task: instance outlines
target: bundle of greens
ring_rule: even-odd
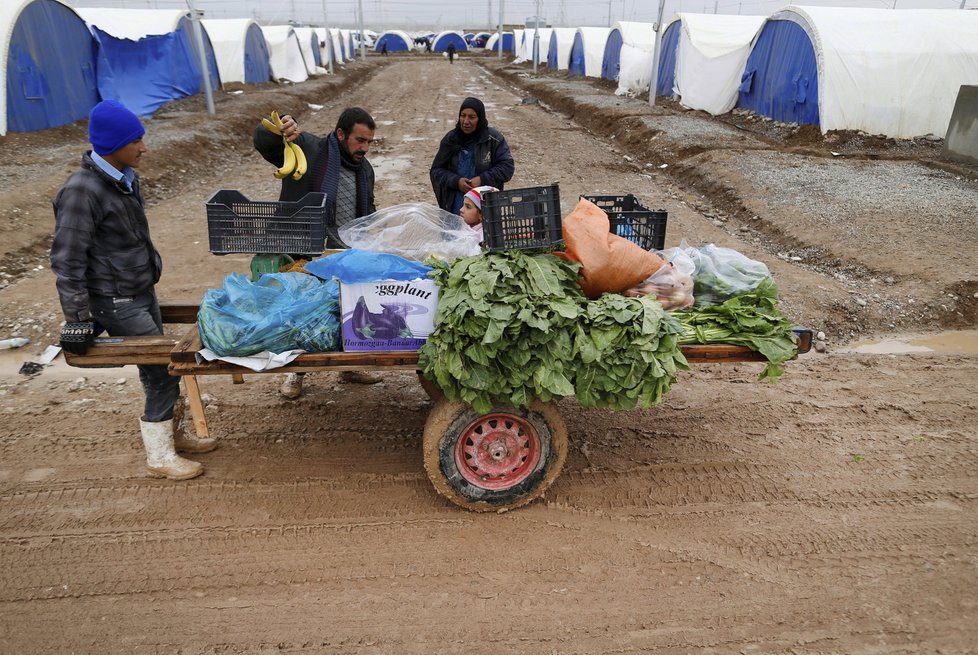
[[[768,363],[758,379],[768,379],[773,382],[784,373],[781,364],[797,354],[796,339],[790,324],[777,308],[778,296],[776,285],[771,278],[767,276],[753,289],[734,296],[721,304],[696,308],[677,314],[684,328],[679,344],[693,344],[722,343],[745,346],[764,355]]]
[[[689,370],[686,360],[677,344],[682,327],[678,319],[665,312],[653,296],[630,298],[613,294],[606,294],[588,304],[584,320],[577,325],[574,343],[578,361],[574,384],[576,398],[582,406],[607,407],[615,409],[631,409],[638,403],[647,408],[660,403],[663,395],[675,380],[678,370]]]
[[[572,394],[575,362],[573,344],[575,328],[583,313],[586,301],[578,283],[578,265],[547,254],[529,254],[514,251],[456,259],[452,264],[436,263],[431,275],[441,287],[435,326],[419,356],[419,366],[426,377],[434,381],[449,399],[462,399],[479,412],[489,412],[495,399],[526,408],[535,397],[545,402]]]

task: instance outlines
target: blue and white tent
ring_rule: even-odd
[[[673,16],[665,25],[662,31],[662,43],[660,49],[660,56],[657,74],[656,91],[657,96],[671,96],[675,95],[674,87],[678,46],[682,29],[682,25],[678,16]]]
[[[502,32],[502,48],[503,52],[515,53],[515,40],[512,32]],[[489,50],[497,52],[499,51],[498,43],[499,39],[499,33],[497,32],[492,34],[486,44],[486,50]]]
[[[222,84],[234,83],[258,84],[271,81],[272,77],[267,46],[260,26],[253,19],[204,19],[202,24],[213,47]]]
[[[0,6],[0,29],[4,39],[0,46],[0,88],[5,89],[0,95],[0,135],[11,132],[31,132],[68,124],[84,118],[99,99],[96,76],[96,44],[85,22],[69,7],[56,0],[5,0]],[[57,35],[57,47],[52,45],[52,35]]]
[[[389,30],[382,33],[375,43],[374,50],[379,53],[382,49],[386,43],[388,52],[404,52],[412,50],[412,39],[406,32],[398,30]]]
[[[526,30],[524,37],[526,57],[531,63],[535,60],[538,65],[546,65],[548,60],[549,50],[553,29],[551,28],[539,28],[539,30],[532,29]]]
[[[269,53],[269,60],[273,79],[298,83],[308,80],[307,68],[299,41],[293,27],[289,25],[277,25],[275,26],[263,26],[262,30]]]
[[[945,135],[960,86],[978,84],[978,11],[909,9],[905,10],[861,9],[794,6],[772,15],[759,34],[744,71],[738,105],[779,121],[817,124],[823,133],[832,130],[859,130],[901,139],[930,134]]]
[[[742,76],[752,43],[766,20],[764,16],[680,13],[680,21],[682,27],[677,55],[674,88],[679,95],[681,104],[687,108],[705,111],[713,115],[720,115],[728,112],[736,105]]]
[[[342,42],[342,36],[341,31],[337,28],[331,28],[328,30],[329,34],[330,45],[334,63],[342,64],[349,58],[346,53],[346,49]]]
[[[454,43],[457,52],[466,51],[468,47],[462,34],[456,31],[443,31],[435,36],[432,43],[432,50],[436,52],[446,52],[449,43]]]
[[[553,70],[567,70],[569,65],[570,55],[576,33],[576,29],[572,28],[553,28],[546,62],[549,68]]]
[[[600,77],[601,73],[601,68],[605,47],[611,28],[603,27],[581,27],[577,29],[571,49],[568,69],[570,76]]]
[[[655,34],[654,24],[650,23],[620,21],[615,23],[610,32],[605,45],[601,68],[601,77],[605,79],[615,81],[619,80],[623,53],[628,66],[632,66],[632,54],[636,51],[642,54],[643,62],[647,57],[647,63],[645,75],[645,88],[647,88],[652,64],[652,56],[654,52]],[[629,76],[635,75],[629,70]]]
[[[319,36],[317,30],[311,27],[306,27],[298,26],[293,28],[297,37],[306,67],[307,73],[311,76],[323,73],[319,47]]]
[[[138,115],[150,115],[166,102],[198,93],[203,89],[200,59],[189,11],[170,10],[104,8],[76,9],[89,26],[98,44],[97,67],[98,90],[102,99],[118,100]],[[214,89],[221,85],[216,59],[207,35],[202,33],[210,82]]]

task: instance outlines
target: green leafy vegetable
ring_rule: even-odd
[[[441,287],[435,328],[420,353],[419,365],[427,378],[434,380],[448,398],[465,400],[477,411],[488,412],[496,401],[527,407],[534,398],[548,401],[575,394],[582,405],[628,409],[640,403],[646,408],[658,403],[676,377],[676,370],[688,368],[677,344],[682,326],[653,299],[633,299],[610,294],[590,303],[582,293],[578,281],[578,265],[547,254],[525,254],[515,251],[461,259],[450,265],[436,264],[432,276]]]
[[[456,259],[451,265],[437,264],[431,274],[441,288],[435,321],[436,327],[420,352],[419,365],[423,373],[435,382],[450,399],[461,398],[479,412],[489,412],[495,399],[527,407],[535,397],[545,402],[574,393],[574,329],[583,313],[586,301],[577,282],[579,265],[547,254],[528,254],[512,252]]]
[[[683,329],[678,320],[664,311],[659,303],[652,297],[630,298],[613,294],[606,294],[588,304],[585,319],[575,330],[575,346],[579,360],[575,382],[575,395],[582,406],[609,407],[615,409],[631,409],[638,403],[647,408],[660,403],[664,394],[675,380],[678,370],[688,370],[688,365],[678,346],[678,338]]]
[[[768,276],[753,290],[735,296],[718,305],[699,307],[677,314],[683,326],[680,344],[724,343],[745,346],[763,355],[769,362],[758,378],[774,382],[783,374],[782,363],[797,355],[797,339],[791,325],[777,309],[778,295],[775,283]]]

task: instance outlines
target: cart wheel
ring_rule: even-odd
[[[568,442],[566,428],[555,405],[534,401],[529,409],[501,406],[482,416],[464,402],[442,400],[435,405],[426,422],[423,440],[425,468],[436,490],[455,504],[474,511],[503,511],[522,506],[543,495],[559,474],[566,458]]]
[[[437,402],[445,398],[444,394],[438,386],[432,381],[424,377],[424,376],[419,369],[417,373],[419,381],[423,389],[431,400]]]

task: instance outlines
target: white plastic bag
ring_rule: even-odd
[[[422,203],[403,203],[379,210],[369,215],[352,220],[339,228],[339,235],[343,242],[351,248],[395,254],[408,259],[423,261],[431,255],[446,261],[451,261],[459,257],[480,254],[480,233],[469,227],[460,216],[449,213],[432,204]]]

